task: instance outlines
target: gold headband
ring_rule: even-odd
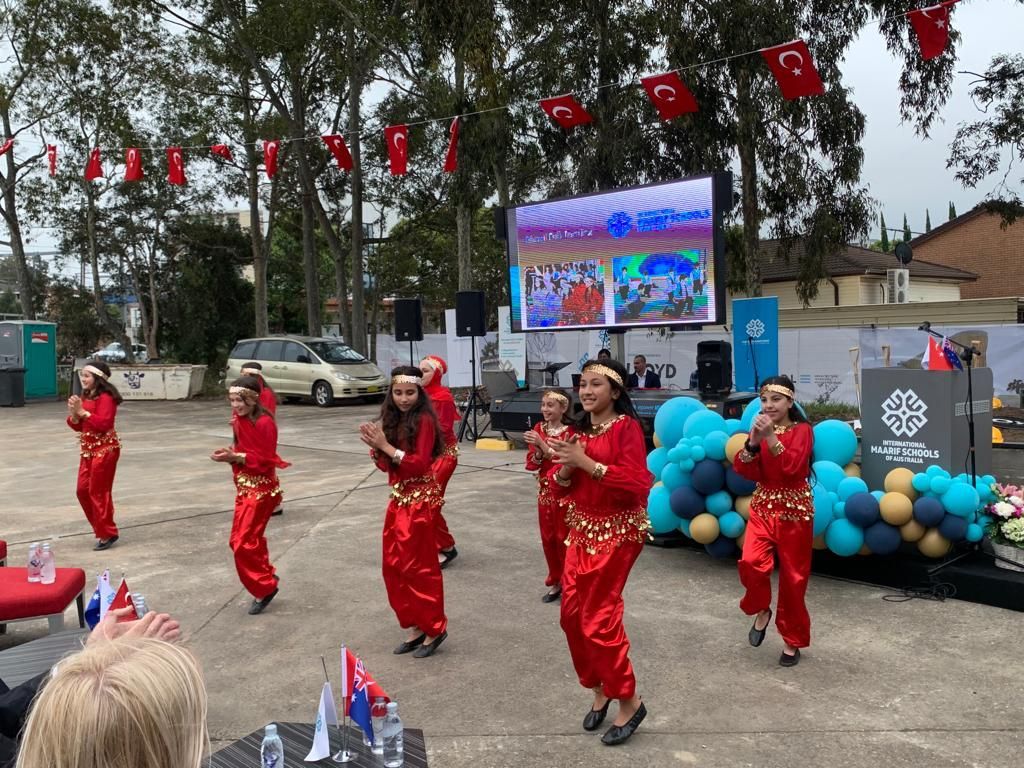
[[[422,379],[423,378],[409,375],[397,375],[392,377],[391,381],[392,385],[397,384],[414,384],[422,386]]]
[[[774,392],[783,395],[792,400],[795,394],[794,391],[782,385],[776,384],[768,384],[761,387],[759,395],[763,396],[767,392]]]
[[[421,362],[421,364],[425,363],[431,367],[435,371],[440,370],[441,366],[437,359],[431,356],[429,356],[424,358]]]
[[[597,372],[598,373],[617,383],[620,387],[624,386],[622,378],[617,372],[610,368],[600,364],[586,366],[585,370]]]
[[[256,376],[261,375],[261,370],[253,368],[241,368],[241,375],[252,375]]]
[[[87,372],[91,374],[104,380],[108,380],[108,375],[98,368],[91,365],[87,365],[82,368],[82,372]]]
[[[545,391],[542,397],[550,397],[553,399],[566,405],[569,405],[569,398],[563,394],[559,392],[553,391]]]
[[[249,388],[241,386],[231,386],[229,389],[229,393],[239,395],[250,395],[253,397],[258,398],[259,394],[258,392]]]

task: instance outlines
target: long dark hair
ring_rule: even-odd
[[[247,375],[238,378],[231,382],[230,387],[240,387],[251,390],[257,393],[253,408],[248,417],[254,424],[263,414],[273,418],[271,414],[261,406],[258,395],[262,392],[263,387],[259,377],[255,376]]]
[[[417,385],[418,393],[417,401],[408,412],[402,412],[394,401],[392,393],[392,388],[389,383],[387,394],[381,408],[382,429],[389,443],[396,447],[410,450],[414,447],[421,420],[428,419],[434,426],[434,443],[431,456],[435,458],[444,451],[445,445],[439,422],[429,397],[421,385]],[[394,368],[391,372],[391,378],[398,376],[410,376],[418,379],[422,377],[421,369],[411,366],[405,365]]]
[[[82,397],[85,399],[97,399],[102,393],[106,393],[112,396],[116,404],[121,404],[123,399],[115,385],[110,382],[111,370],[108,364],[101,360],[92,359],[87,361],[85,365],[93,367],[103,372],[106,378],[93,375],[93,386],[87,389],[83,388]]]
[[[561,419],[563,425],[575,426],[576,421],[572,414],[572,399],[566,391],[558,387],[545,387],[542,392],[542,400],[548,393],[565,398],[567,404],[567,408],[563,413]]]
[[[625,386],[628,376],[625,368],[619,361],[612,359],[595,360],[589,360],[582,366],[581,373],[598,366],[606,367],[614,371],[620,378],[622,384],[609,377],[607,377],[613,393],[618,393],[617,397],[612,400],[612,405],[615,413],[627,415],[635,420],[640,420]],[[591,416],[589,412],[583,411],[579,423],[581,428],[588,432],[592,429]]]
[[[795,424],[805,423],[810,427],[810,423],[806,416],[798,406],[795,397],[795,386],[792,380],[788,376],[780,375],[767,378],[761,383],[761,387],[769,385],[778,385],[786,388],[794,393],[793,403],[789,408],[787,414],[789,420]],[[813,454],[813,429],[811,429],[812,450],[808,460],[808,467],[809,477],[813,480],[815,476],[813,470],[814,457]]]

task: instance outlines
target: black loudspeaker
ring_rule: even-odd
[[[728,393],[732,388],[732,358],[731,343],[724,341],[704,341],[697,344],[697,355],[696,359],[699,391],[703,394],[719,394]]]
[[[399,341],[423,341],[421,298],[394,299],[395,338]]]
[[[486,336],[486,321],[485,298],[483,291],[458,291],[456,295],[456,336],[460,337],[479,336]]]
[[[506,208],[499,206],[494,206],[493,211],[495,230],[495,237],[499,240],[507,240],[507,227]]]

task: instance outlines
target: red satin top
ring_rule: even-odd
[[[262,407],[272,415],[276,415],[277,403],[276,396],[273,390],[269,386],[261,374],[260,379],[262,388],[259,394],[259,402]]]
[[[264,413],[254,422],[251,418],[232,415],[232,427],[234,435],[234,452],[246,454],[244,464],[232,463],[232,471],[236,477],[240,474],[264,476],[270,478],[276,478],[276,469],[291,466],[277,455],[278,432],[274,419]]]
[[[101,392],[95,399],[81,398],[82,408],[91,415],[76,423],[68,415],[66,422],[71,429],[80,433],[80,452],[83,459],[102,455],[120,447],[119,439],[114,428],[117,408],[117,404],[113,396],[106,392]]]
[[[555,482],[551,479],[551,475],[559,466],[551,459],[542,456],[532,445],[527,452],[525,466],[528,471],[536,472],[539,486],[539,501],[543,503],[552,503],[556,501],[556,494],[552,493]],[[546,423],[542,421],[532,426],[532,431],[540,436],[546,445],[549,438],[557,438],[563,440],[567,440],[577,432],[571,425],[564,425],[561,430],[549,433],[549,429]]]
[[[425,389],[430,399],[441,429],[444,444],[449,447],[457,444],[457,438],[454,429],[454,424],[460,417],[451,391],[439,383],[432,382]],[[435,371],[435,379],[440,378],[440,372]]]
[[[431,419],[421,417],[413,446],[403,439],[397,447],[405,452],[402,462],[396,464],[383,452],[372,450],[371,455],[377,467],[388,474],[389,483],[394,486],[413,480],[428,479],[423,477],[429,472],[434,459],[432,455],[435,439],[435,430]]]
[[[776,432],[779,441],[785,448],[777,455],[773,455],[765,442],[760,443],[761,450],[753,455],[752,459],[744,461],[745,450],[736,454],[732,465],[736,472],[757,484],[750,506],[751,514],[790,520],[807,520],[813,518],[813,501],[808,480],[810,473],[809,463],[813,447],[813,430],[809,424],[802,422],[793,425],[782,432]]]

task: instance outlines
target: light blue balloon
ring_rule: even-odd
[[[655,432],[661,441],[662,445],[676,445],[684,436],[684,426],[687,419],[690,415],[698,411],[706,410],[705,406],[699,399],[690,397],[675,397],[662,404],[655,416]]]
[[[741,431],[749,432],[754,418],[760,413],[761,407],[760,399],[755,397],[744,409],[743,413],[740,420],[741,424]]]
[[[951,484],[950,488],[941,496],[942,503],[947,512],[953,515],[967,519],[969,523],[981,504],[980,496],[975,488],[965,482],[957,482]]]
[[[929,478],[940,477],[950,478],[950,473],[938,465],[931,465],[925,469]]]
[[[729,437],[725,431],[714,431],[705,436],[703,442],[703,447],[707,458],[721,461],[726,459],[726,447]]]
[[[884,491],[877,490],[870,493],[876,500],[880,501],[885,494]]]
[[[669,503],[670,493],[667,486],[653,486],[649,494],[648,503],[648,515],[653,533],[658,534],[664,534],[678,528],[680,520],[672,511]]]
[[[691,473],[696,465],[696,462],[691,458],[687,458],[680,461],[679,464],[680,468],[683,473],[687,474]]]
[[[663,447],[657,447],[647,455],[646,461],[648,470],[657,477],[660,477],[661,473],[665,466],[669,461],[669,451]]]
[[[833,505],[829,500],[826,491],[814,492],[814,498],[813,535],[818,536],[824,533],[827,528],[834,518],[833,511]]]
[[[984,537],[984,530],[982,526],[975,523],[973,523],[968,526],[966,537],[967,541],[972,542],[978,542]]]
[[[682,533],[689,538],[692,538],[690,531],[690,520],[680,519],[679,524],[678,530]]]
[[[745,529],[746,523],[740,514],[735,511],[728,511],[719,517],[720,534],[730,538],[735,538],[741,535]]]
[[[864,531],[846,519],[838,519],[833,521],[825,532],[825,542],[828,548],[837,555],[847,557],[857,554],[860,550],[864,543]]]
[[[930,479],[930,491],[940,496],[941,496],[947,492],[952,485],[952,480],[948,477],[937,476]]]
[[[981,479],[986,485],[990,487],[996,483],[996,478],[990,474],[984,475]]]
[[[692,458],[692,449],[688,442],[681,441],[674,450],[678,452],[679,460]]]
[[[827,420],[817,424],[813,428],[814,438],[813,457],[815,461],[830,461],[844,467],[853,461],[857,448],[857,440],[856,433],[850,425],[844,422],[836,420]]]
[[[846,501],[839,501],[834,504],[833,509],[833,517],[836,519],[845,519],[846,515],[845,509],[846,505]]]
[[[690,457],[696,462],[703,461],[706,457],[706,452],[703,446],[698,445],[691,448],[690,451]]]
[[[726,419],[726,434],[730,437],[743,429],[742,424],[740,419]]]
[[[931,477],[924,473],[916,473],[912,480],[912,487],[920,493],[928,491],[930,486]]]
[[[856,477],[846,477],[838,484],[837,491],[841,500],[846,502],[854,493],[868,492],[868,487],[866,483],[862,478]]]
[[[684,435],[689,438],[698,437],[702,438],[709,433],[716,431],[724,431],[725,427],[725,420],[721,415],[714,411],[705,409],[694,413],[687,417],[684,427]]]
[[[668,463],[664,468],[661,475],[661,479],[666,489],[670,492],[681,486],[689,484],[689,476],[681,469],[679,464]]]
[[[725,490],[713,493],[705,498],[705,507],[708,512],[719,518],[731,509],[733,503],[732,496]]]
[[[834,505],[840,501],[838,494],[834,491],[826,491],[826,496],[830,504],[834,507]]]
[[[819,461],[812,465],[813,473],[817,483],[821,484],[829,491],[837,491],[841,482],[846,478],[843,468],[834,462],[824,461]]]

